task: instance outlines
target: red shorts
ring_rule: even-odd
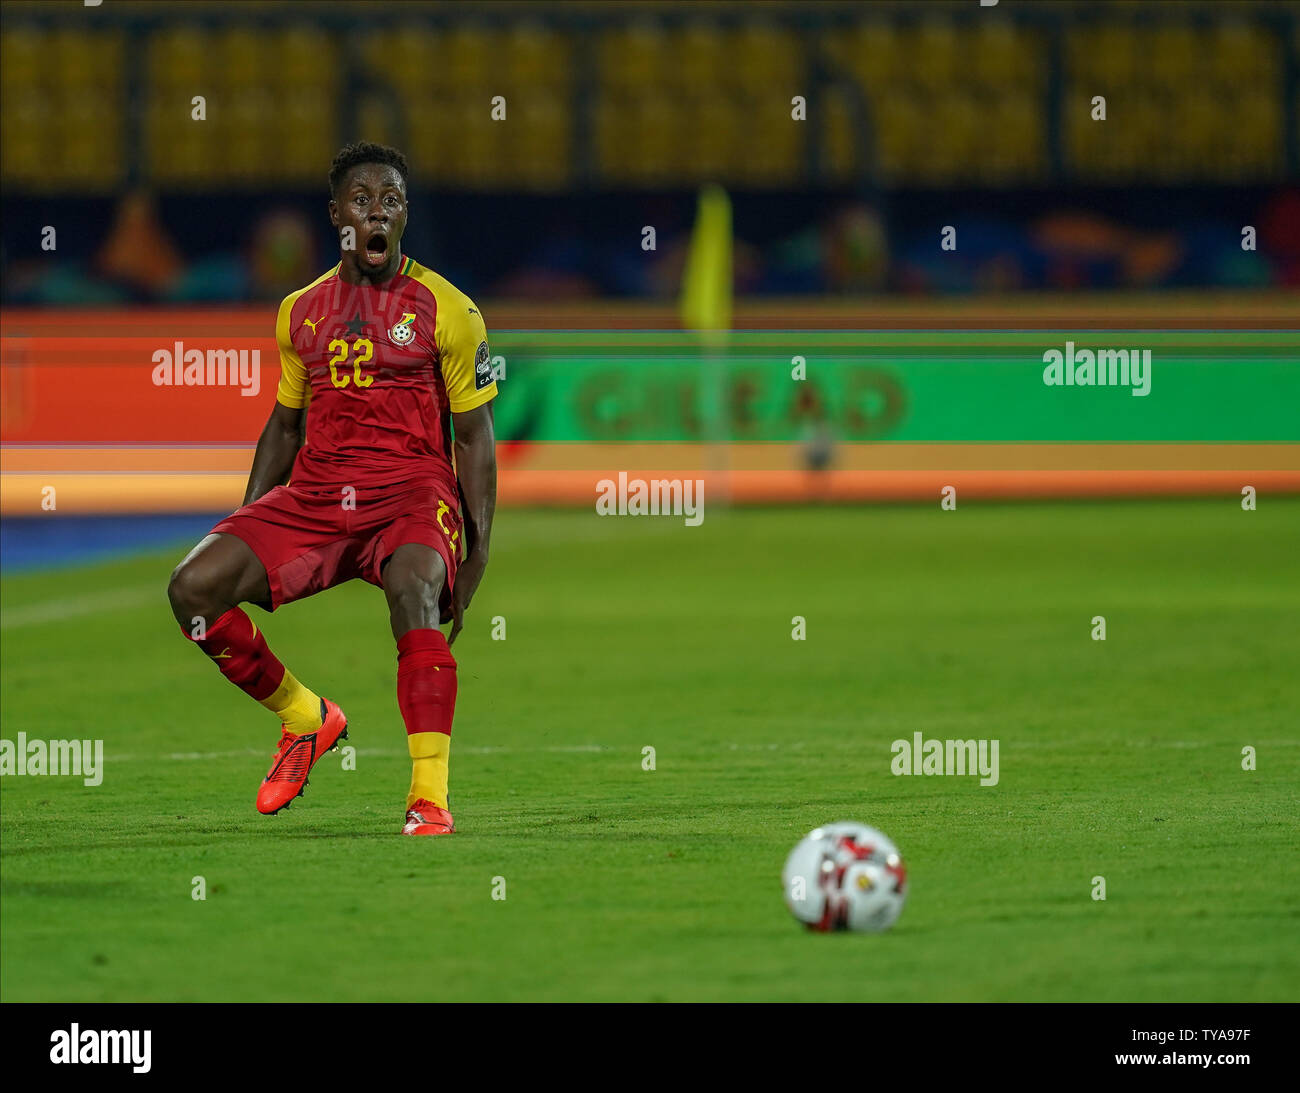
[[[461,516],[457,496],[446,496],[446,487],[428,480],[387,488],[356,487],[355,498],[345,497],[343,491],[318,492],[292,486],[278,486],[217,524],[212,532],[233,535],[248,544],[266,569],[271,595],[268,611],[358,577],[382,588],[381,568],[397,547],[416,542],[436,549],[446,565],[446,576],[440,606],[448,608],[461,544]]]

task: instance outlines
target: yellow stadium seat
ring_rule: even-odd
[[[930,90],[941,90],[951,86],[958,73],[958,37],[956,28],[950,21],[932,18],[924,22],[917,28],[904,35],[904,62],[909,65],[918,83]]]
[[[1188,26],[1172,25],[1142,32],[1141,40],[1145,62],[1142,69],[1151,75],[1156,82],[1170,87],[1189,88],[1197,77],[1197,65],[1199,46],[1197,31]]]

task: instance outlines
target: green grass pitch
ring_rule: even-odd
[[[3,736],[104,738],[106,776],[96,789],[68,777],[4,777],[0,990],[5,1000],[449,999],[1254,1000],[1295,998],[1300,990],[1300,860],[1297,844],[1300,500],[1263,497],[1255,513],[1231,497],[1192,501],[711,511],[698,529],[674,519],[602,519],[589,512],[502,512],[491,566],[462,638],[451,798],[460,833],[445,839],[398,838],[409,769],[395,696],[395,657],[381,592],[357,582],[258,619],[275,651],[305,682],[340,702],[349,715],[357,770],[328,755],[290,811],[264,819],[252,803],[279,732],[272,716],[234,690],[177,632],[165,603],[165,578],[185,546],[143,558],[3,580]],[[910,866],[910,899],[895,929],[884,935],[811,935],[782,906],[779,869],[798,836],[838,818],[873,823],[897,841]],[[1000,740],[1000,782],[890,774],[892,740],[925,736]],[[1106,616],[1107,641],[1091,640],[1092,616]],[[793,616],[806,618],[806,641],[791,640]],[[492,617],[506,619],[506,641],[491,640]],[[1256,748],[1258,770],[1242,770],[1243,747]],[[205,878],[207,900],[191,899],[193,877]],[[1093,900],[1093,877],[1105,877],[1107,900]]]

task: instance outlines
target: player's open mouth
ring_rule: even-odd
[[[369,265],[377,267],[383,264],[387,256],[387,237],[381,233],[375,233],[369,237],[366,244],[365,259]]]

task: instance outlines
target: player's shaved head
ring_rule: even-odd
[[[408,179],[408,166],[404,153],[394,148],[370,142],[359,142],[342,147],[333,159],[329,174],[330,195],[337,197],[341,186],[348,178],[354,168],[361,165],[378,164],[392,167],[399,174],[404,190]]]

